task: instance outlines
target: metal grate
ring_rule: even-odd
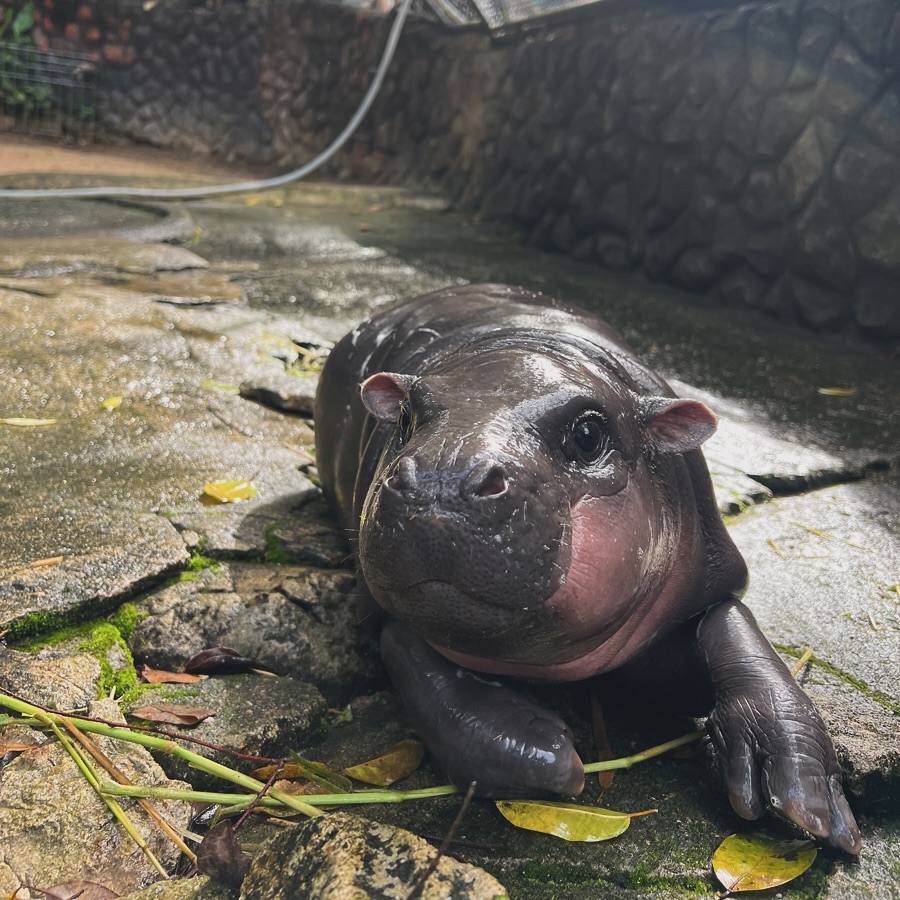
[[[43,51],[29,44],[0,42],[0,131],[22,131],[31,134],[92,139],[95,133],[97,100],[96,67],[89,54],[55,51]]]
[[[473,0],[488,26],[493,30],[509,25],[520,24],[533,19],[590,5],[596,5],[596,0]]]

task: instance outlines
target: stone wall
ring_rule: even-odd
[[[483,32],[452,32],[419,20],[408,24],[386,85],[359,132],[326,172],[341,177],[424,184],[445,189],[456,203],[513,228],[531,243],[617,268],[633,268],[726,305],[748,307],[819,330],[855,331],[886,340],[900,335],[900,0],[782,0],[710,10],[641,9],[587,17],[493,40]],[[105,123],[134,138],[262,162],[280,170],[300,164],[329,143],[348,120],[368,86],[390,23],[378,15],[311,3],[185,10],[164,3],[150,11],[97,0],[97,14],[121,50],[104,64],[113,72],[102,113]],[[58,17],[67,2],[83,28],[77,36],[55,21],[56,38],[88,40],[84,8],[67,0],[40,0]]]

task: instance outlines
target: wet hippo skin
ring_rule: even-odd
[[[356,543],[361,583],[388,617],[380,636],[383,661],[424,741],[461,788],[477,780],[479,795],[495,797],[574,795],[582,790],[585,775],[566,723],[520,690],[529,682],[569,682],[616,670],[635,684],[666,689],[688,714],[706,714],[732,807],[745,818],[756,819],[770,806],[830,845],[858,854],[860,835],[845,798],[833,745],[819,715],[741,603],[747,568],[721,523],[700,445],[715,431],[715,416],[699,401],[677,398],[665,382],[640,362],[614,331],[598,319],[542,296],[502,285],[474,285],[443,290],[402,304],[361,324],[336,345],[323,370],[316,402],[317,460],[323,491]]]

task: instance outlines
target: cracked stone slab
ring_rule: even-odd
[[[254,756],[280,758],[318,738],[323,728],[327,704],[317,689],[310,683],[291,678],[256,675],[239,675],[226,678],[212,678],[189,685],[163,685],[143,692],[131,707],[138,708],[158,702],[213,708],[216,714],[193,727],[165,726],[167,731]],[[185,760],[154,750],[154,757],[169,777],[186,780],[197,789],[223,790],[223,780],[193,768]],[[222,764],[247,772],[259,766],[259,762],[235,759],[232,755],[189,741],[180,741],[185,748]]]
[[[159,271],[175,271],[184,269],[205,268],[209,265],[205,259],[184,248],[167,244],[148,244],[115,237],[69,235],[64,237],[18,238],[5,238],[0,253],[0,274],[28,276],[57,274],[69,272],[109,270],[142,274],[149,274]]]
[[[33,704],[60,710],[84,709],[96,698],[100,683],[101,671],[99,662],[92,656],[82,653],[69,654],[60,652],[43,651],[36,654],[18,652],[0,646],[0,690],[26,698]]]
[[[289,525],[299,507],[319,493],[298,467],[310,461],[302,447],[313,444],[308,424],[248,402],[226,388],[261,370],[284,368],[271,352],[271,321],[265,313],[249,310],[210,316],[205,308],[181,308],[157,303],[121,284],[105,285],[75,275],[56,298],[45,298],[0,288],[0,357],[9,363],[0,385],[0,418],[50,419],[50,424],[35,428],[0,424],[0,512],[6,525],[0,551],[0,633],[34,613],[87,616],[99,614],[127,597],[160,582],[187,562],[187,550],[173,523],[183,520],[215,550],[261,556],[267,548],[267,529]],[[228,478],[253,479],[259,495],[249,503],[204,507],[200,495],[206,482]],[[102,400],[119,397],[117,408],[105,408]],[[145,289],[148,276],[139,276],[137,288]],[[53,565],[32,565],[61,557]]]
[[[28,750],[0,769],[0,845],[3,849],[0,865],[0,891],[23,899],[43,897],[45,893],[30,886],[51,886],[79,879],[95,881],[120,894],[142,887],[160,877],[139,847],[130,839],[63,747],[55,740]],[[92,740],[133,783],[185,790],[185,783],[169,781],[144,748],[98,736]],[[174,866],[181,852],[150,818],[132,801],[124,801],[124,807],[138,831],[165,867]],[[192,813],[189,804],[176,801],[156,801],[156,809],[178,830],[187,828]],[[91,705],[90,714],[109,720],[121,721],[121,715],[111,700]]]
[[[835,746],[845,777],[845,784],[853,798],[854,806],[879,814],[900,814],[900,744],[890,736],[900,734],[900,712],[891,709],[871,697],[855,686],[812,663],[800,678],[801,683],[818,708],[834,740]]]
[[[0,502],[5,525],[18,540],[3,543],[0,553],[0,632],[19,631],[32,634],[39,630],[38,623],[61,622],[77,612],[80,617],[92,617],[111,610],[120,602],[170,575],[187,564],[189,557],[183,541],[171,523],[156,515],[105,510],[99,520],[97,511],[69,509],[22,509],[12,503],[8,509]],[[34,566],[32,562],[60,558],[58,563]],[[22,558],[23,549],[27,549],[28,557]]]
[[[302,896],[311,900],[361,900],[368,897],[406,897],[435,857],[435,849],[423,838],[393,826],[368,822],[343,811],[310,820],[297,828],[266,843],[256,856],[241,891],[241,900],[287,900]],[[449,898],[491,900],[508,897],[505,887],[483,870],[444,854],[419,895],[425,900]]]
[[[781,498],[746,511],[734,523],[729,532],[748,563],[751,581],[745,599],[772,643],[799,648],[811,646],[817,657],[896,704],[900,703],[900,682],[897,675],[897,661],[900,657],[900,600],[895,590],[900,577],[900,483],[884,478],[825,488],[805,495]]]
[[[173,585],[140,601],[139,610],[148,615],[136,627],[129,644],[135,657],[153,667],[180,671],[193,655],[209,647],[226,646],[273,669],[277,673],[314,683],[334,706],[345,702],[372,683],[380,673],[374,642],[361,630],[352,596],[356,581],[350,572],[289,565],[252,565],[230,562],[202,571],[198,579]]]
[[[737,403],[673,378],[666,379],[680,396],[698,399],[710,407],[719,419],[717,431],[703,446],[720,509],[727,514],[737,513],[744,507],[766,501],[776,494],[795,493],[829,484],[858,480],[873,468],[886,467],[889,461],[883,454],[871,453],[837,455],[824,449],[785,439],[777,434],[772,421]]]

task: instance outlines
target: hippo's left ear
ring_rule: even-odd
[[[639,409],[649,445],[658,452],[667,453],[682,453],[699,448],[716,430],[717,420],[714,414],[700,401],[685,399],[658,397],[644,397],[639,400]]]
[[[392,373],[380,372],[366,379],[360,386],[360,393],[362,401],[368,412],[381,422],[394,422],[398,420],[400,413],[400,405],[407,395],[410,387],[415,380],[414,376]]]

